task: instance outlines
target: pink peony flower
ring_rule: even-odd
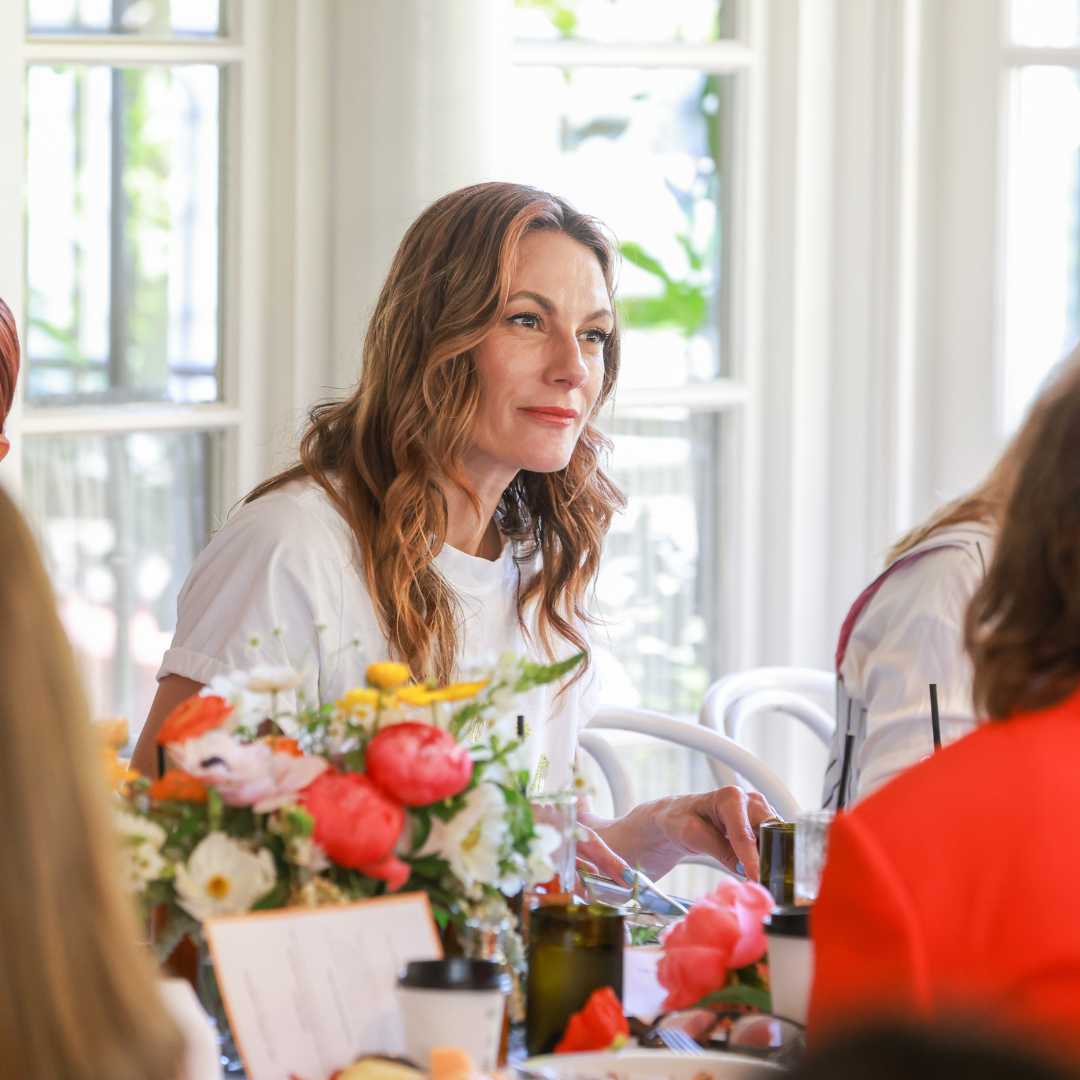
[[[366,768],[371,780],[388,796],[408,806],[426,806],[458,794],[468,786],[473,770],[473,763],[467,748],[459,743],[447,732],[430,724],[409,722],[381,729],[371,741],[366,751]]]
[[[762,920],[774,909],[774,902],[769,892],[757,883],[730,881],[723,884],[695,904],[687,916],[666,930],[662,938],[664,954],[658,967],[658,980],[668,992],[663,1008],[668,1011],[688,1008],[726,984],[730,971],[743,967],[759,959],[767,949]]]
[[[229,806],[250,806],[258,813],[268,813],[294,801],[298,793],[325,771],[328,765],[323,758],[311,755],[297,756],[287,750],[276,751],[271,744],[264,741],[245,743],[223,731],[218,730],[170,747],[170,755],[179,768],[218,791],[223,801]]]
[[[405,813],[401,806],[384,795],[366,775],[328,770],[302,793],[301,803],[314,818],[314,839],[334,862],[387,880],[392,889],[402,870],[391,857],[405,822]]]

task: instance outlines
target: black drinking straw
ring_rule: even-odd
[[[941,738],[939,712],[937,692],[937,683],[930,683],[929,688],[933,742],[935,751],[941,748]]]
[[[848,785],[852,753],[854,734],[851,730],[851,711],[852,703],[849,698],[847,709],[846,730],[837,800],[837,809],[841,810],[845,808],[848,795]]]

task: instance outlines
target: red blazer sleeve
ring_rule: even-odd
[[[817,1041],[826,1030],[884,1013],[902,1012],[907,1016],[925,1012],[929,1005],[928,979],[923,944],[914,907],[900,878],[872,833],[863,828],[858,815],[841,814],[830,830],[829,850],[820,892],[810,920],[816,960],[808,1022],[811,1040]]]

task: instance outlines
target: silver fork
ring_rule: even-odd
[[[662,1027],[655,1029],[655,1033],[663,1044],[669,1049],[678,1054],[688,1056],[704,1054],[704,1050],[695,1039],[684,1031],[674,1028],[666,1028]]]

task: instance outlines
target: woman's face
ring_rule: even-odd
[[[521,244],[507,304],[498,325],[473,352],[482,393],[466,467],[474,483],[507,486],[520,470],[549,473],[565,468],[601,391],[604,373],[604,344],[615,322],[604,277],[595,253],[558,230],[528,232]]]

